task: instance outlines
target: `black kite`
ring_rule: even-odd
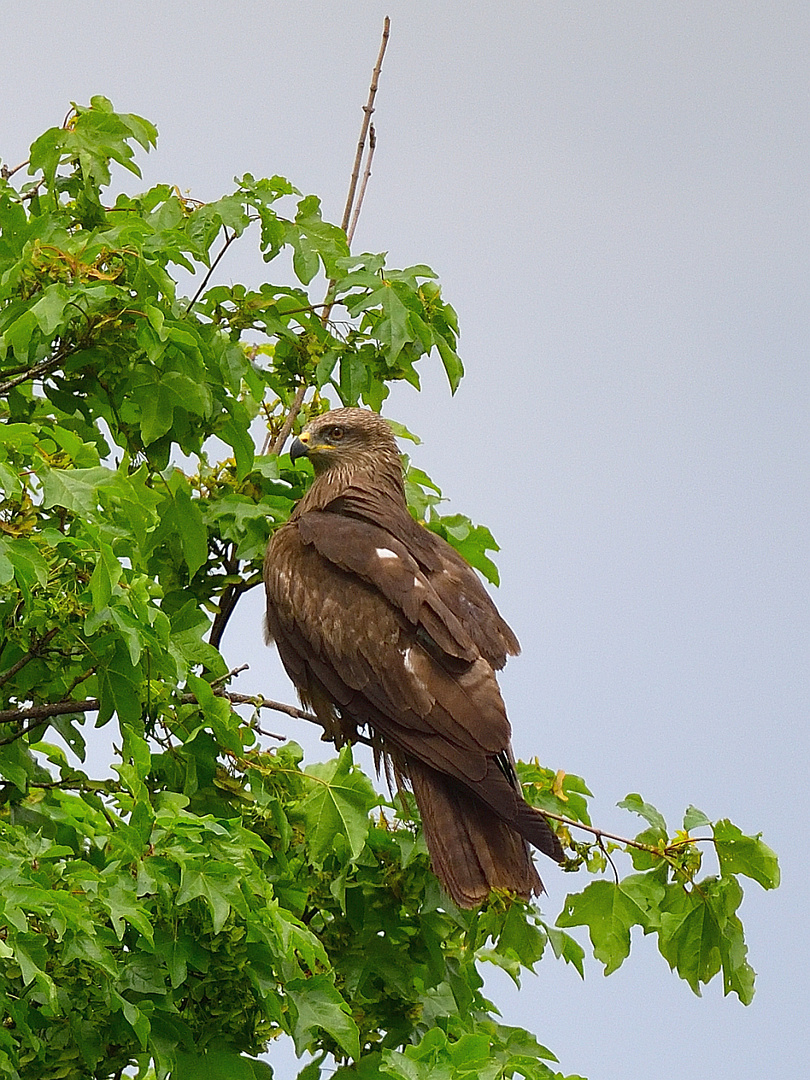
[[[315,418],[292,444],[291,457],[308,456],[316,473],[313,485],[269,543],[266,556],[267,631],[303,701],[314,710],[329,737],[339,745],[357,737],[359,728],[367,727],[375,748],[412,787],[420,812],[434,871],[456,904],[469,908],[481,903],[492,888],[507,889],[527,899],[543,889],[526,841],[556,860],[562,859],[562,846],[543,815],[524,802],[513,766],[509,724],[494,672],[520,647],[469,564],[444,540],[413,520],[406,506],[401,461],[391,428],[380,416],[363,409],[345,407]]]

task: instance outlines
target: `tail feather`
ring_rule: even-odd
[[[408,774],[422,818],[424,832],[434,872],[456,904],[467,909],[481,904],[492,889],[508,890],[527,900],[545,890],[533,862],[525,836],[553,858],[561,857],[558,840],[556,850],[549,838],[553,834],[543,816],[526,805],[514,825],[507,824],[459,781],[418,762],[408,761]]]
[[[545,855],[558,862],[563,859],[564,853],[560,840],[549,824],[542,812],[530,806],[521,799],[518,804],[518,810],[515,827],[520,834],[530,843]]]

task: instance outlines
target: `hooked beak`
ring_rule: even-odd
[[[293,464],[300,458],[308,455],[309,432],[303,432],[301,436],[294,438],[290,448],[290,457]]]

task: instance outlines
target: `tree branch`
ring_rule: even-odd
[[[227,227],[223,226],[226,238],[223,246],[215,258],[190,302],[187,310],[190,312],[192,307],[197,301],[205,289],[212,275],[216,269],[219,263],[231,244],[236,238],[236,232],[228,233]]]
[[[382,38],[379,53],[373,72],[367,102],[363,108],[364,116],[362,124],[342,222],[342,228],[346,233],[350,222],[365,144],[374,108],[374,102],[390,31],[390,18],[385,16]]]
[[[303,382],[298,388],[287,416],[277,437],[268,451],[272,454],[279,455],[282,451],[288,437],[292,430],[295,421],[302,406],[305,395],[309,385]]]
[[[0,175],[4,179],[8,179],[14,175],[17,172],[30,163],[30,159],[27,159],[18,165],[10,169],[4,164],[0,169]]]
[[[50,630],[41,638],[32,645],[28,652],[13,665],[0,675],[0,685],[4,684],[8,681],[33,659],[39,655],[59,631],[59,627],[55,627]]]
[[[608,839],[641,850],[664,857],[673,849],[683,847],[693,843],[704,842],[714,842],[714,837],[692,837],[667,843],[665,847],[661,848],[635,840],[620,836],[543,809],[539,811],[546,817],[570,827],[574,827],[591,833],[597,840],[601,847],[603,839]]]
[[[341,226],[350,243],[354,233],[370,175],[370,169],[376,142],[376,135],[371,121],[381,70],[390,32],[390,19],[386,15],[379,53],[373,70],[367,103],[363,108],[364,115]],[[303,404],[304,398],[309,387],[303,382],[298,388],[289,412],[277,437],[270,446],[265,442],[262,453],[281,454]],[[321,322],[324,326],[328,322],[334,302],[334,280],[329,280],[323,304],[314,306],[322,306]],[[352,215],[363,156],[368,136],[369,149],[364,176],[356,206]]]
[[[30,379],[40,376],[57,367],[69,354],[69,352],[60,352],[55,355],[24,371],[14,378],[8,380],[4,383],[0,384],[0,395],[4,394],[18,385]]]
[[[369,129],[369,134],[368,149],[365,168],[363,178],[349,228],[347,234],[347,239],[350,245],[351,245],[363,203],[369,179],[371,175],[371,166],[376,146],[376,134],[374,126],[372,122]]]
[[[20,709],[8,709],[0,711],[0,723],[10,723],[31,721],[26,728],[16,732],[7,739],[0,740],[0,745],[6,745],[39,726],[55,716],[72,714],[96,712],[102,707],[100,700],[95,698],[80,700],[68,700]],[[288,704],[265,698],[261,695],[255,696],[233,693],[220,688],[214,688],[215,696],[226,698],[233,704],[249,704],[258,709],[267,709],[320,725],[318,718],[313,714]],[[198,699],[194,694],[188,693],[180,697],[178,705],[198,704]],[[263,733],[280,740],[285,737],[269,733]]]

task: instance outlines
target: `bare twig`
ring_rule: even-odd
[[[347,234],[347,239],[350,245],[351,245],[363,203],[369,179],[371,175],[371,166],[376,146],[376,133],[373,123],[369,127],[368,148],[365,167],[362,181],[349,228]]]
[[[190,302],[187,310],[190,312],[192,307],[197,301],[205,289],[212,275],[216,269],[219,263],[231,244],[236,238],[237,234],[234,232],[228,233],[227,227],[223,226],[225,237],[225,242],[211,264],[201,283]]]
[[[211,687],[218,687],[229,679],[234,677],[246,670],[249,670],[249,664],[245,663],[233,669],[232,669],[225,674],[211,681]]]
[[[0,168],[0,175],[4,179],[8,179],[14,175],[17,172],[30,163],[30,159],[26,159],[17,166],[10,169],[4,165]]]
[[[382,38],[377,61],[373,70],[367,103],[363,108],[364,116],[359,139],[342,222],[342,228],[346,233],[350,221],[359,177],[361,164],[372,115],[374,111],[374,102],[390,31],[390,18],[385,16]]]
[[[303,403],[308,387],[307,383],[302,383],[297,390],[289,411],[280,431],[269,450],[271,454],[278,455],[281,453]]]
[[[368,181],[376,140],[376,136],[371,121],[384,57],[390,33],[390,19],[386,15],[379,52],[372,74],[367,102],[363,107],[364,115],[341,226],[350,242],[354,232]],[[304,382],[298,389],[287,416],[277,437],[270,448],[266,439],[262,453],[281,454],[302,406],[308,387]],[[334,302],[335,281],[329,280],[325,296],[322,306],[321,322],[325,326],[329,319]],[[368,137],[369,149],[363,181],[356,207],[355,202],[361,166]]]
[[[56,635],[59,631],[59,627],[54,627],[32,645],[28,652],[18,660],[15,664],[0,675],[0,686],[8,681],[33,659],[39,655]]]

